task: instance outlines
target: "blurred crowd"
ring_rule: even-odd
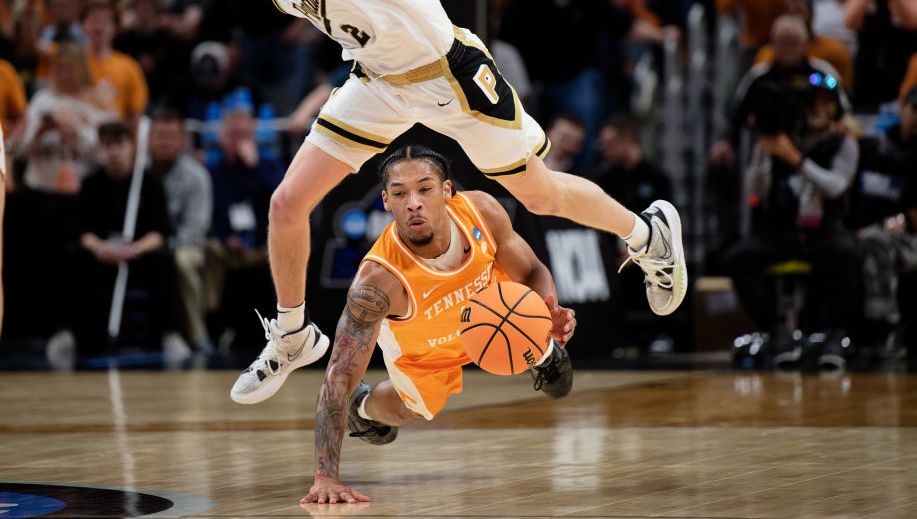
[[[341,61],[339,47],[303,20],[285,15],[264,0],[0,0],[0,119],[8,145],[6,249],[7,324],[3,339],[34,339],[45,345],[49,362],[57,369],[71,369],[78,358],[104,353],[110,291],[120,261],[132,267],[127,309],[123,334],[149,349],[163,350],[168,365],[181,366],[196,352],[206,355],[244,345],[243,359],[261,345],[248,324],[251,305],[269,307],[273,301],[266,251],[267,206],[292,154],[332,90],[348,79],[352,64]],[[819,366],[842,369],[850,337],[856,333],[876,343],[893,337],[914,345],[917,254],[913,238],[917,225],[917,16],[917,0],[707,0],[702,2],[712,21],[734,19],[740,28],[733,101],[721,108],[730,124],[720,135],[711,135],[708,163],[721,236],[707,261],[709,273],[730,275],[759,332],[739,339],[737,358],[761,364],[799,365],[811,349]],[[659,116],[645,105],[656,96],[665,46],[684,41],[691,0],[489,0],[486,37],[497,64],[554,143],[548,166],[586,176],[633,210],[673,194],[673,179],[652,159]],[[124,212],[138,144],[136,129],[142,114],[152,118],[137,229],[131,240],[122,235]],[[806,279],[806,297],[798,316],[787,317],[780,278],[793,260]],[[642,289],[635,277],[633,300]]]
[[[844,370],[856,344],[860,353],[889,356],[908,350],[911,367],[915,366],[917,311],[913,303],[917,287],[917,186],[915,179],[917,152],[917,3],[909,0],[827,0],[717,1],[720,12],[739,11],[741,32],[738,70],[745,70],[728,109],[728,129],[715,138],[709,152],[711,179],[739,203],[726,206],[726,219],[739,225],[723,226],[722,247],[713,261],[732,278],[737,294],[759,331],[736,340],[736,362],[741,365],[772,366],[782,369]]]

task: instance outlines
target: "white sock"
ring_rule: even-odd
[[[547,350],[539,361],[534,366],[540,366],[547,361],[553,352],[555,344],[553,339],[549,341],[549,346]]]
[[[367,392],[367,395],[363,397],[360,404],[358,408],[358,415],[363,418],[369,420],[373,420],[373,418],[368,415],[365,408],[366,401],[369,395]]]
[[[305,322],[305,301],[295,307],[287,308],[277,304],[277,322],[279,327],[286,332],[292,332],[300,330],[303,326]]]
[[[638,215],[634,214],[634,227],[628,235],[621,237],[629,247],[631,249],[635,251],[639,251],[645,248],[650,237],[650,229],[647,223]]]

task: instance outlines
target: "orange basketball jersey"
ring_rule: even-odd
[[[401,282],[409,298],[410,313],[402,318],[389,317],[384,320],[378,340],[393,382],[408,406],[424,415],[438,412],[440,406],[430,402],[423,403],[420,393],[408,379],[419,379],[415,375],[438,372],[449,379],[439,382],[456,392],[461,389],[461,371],[453,369],[471,362],[465,353],[459,340],[460,311],[468,298],[494,281],[509,280],[508,276],[494,260],[497,249],[494,239],[481,214],[470,199],[460,192],[446,202],[448,213],[469,245],[471,250],[460,266],[453,270],[441,271],[428,266],[407,247],[398,235],[394,221],[385,229],[363,261],[371,261],[384,267]]]

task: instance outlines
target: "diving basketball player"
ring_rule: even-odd
[[[555,399],[567,395],[572,387],[572,366],[565,346],[577,326],[573,311],[557,306],[554,282],[548,268],[538,260],[530,247],[513,229],[506,211],[491,195],[476,191],[453,193],[446,159],[429,149],[412,146],[396,151],[382,162],[383,202],[396,219],[384,231],[364,259],[348,293],[347,302],[336,331],[334,347],[318,399],[315,423],[315,482],[303,502],[334,503],[369,499],[340,483],[338,469],[345,420],[352,435],[373,444],[387,444],[396,438],[399,426],[419,418],[430,420],[443,409],[449,396],[462,390],[462,366],[471,362],[459,341],[460,312],[465,300],[494,281],[512,280],[528,286],[547,302],[553,322],[551,345],[539,364],[531,369],[536,388]],[[361,381],[377,341],[382,351],[389,378],[373,388]]]
[[[679,214],[669,202],[658,201],[638,215],[623,207],[591,182],[580,177],[548,169],[542,160],[551,147],[542,128],[523,110],[516,92],[503,78],[481,40],[470,31],[453,26],[438,0],[273,0],[276,7],[290,15],[305,18],[343,47],[343,58],[355,60],[351,77],[325,104],[271,200],[269,219],[269,256],[278,302],[277,320],[263,320],[267,344],[257,359],[241,374],[230,392],[235,401],[252,405],[273,396],[291,371],[320,359],[330,342],[309,319],[304,300],[310,238],[309,215],[325,195],[372,156],[383,151],[397,136],[418,122],[457,141],[480,172],[502,184],[533,213],[559,216],[621,236],[629,247],[630,259],[645,271],[649,305],[656,314],[668,315],[680,305],[686,293],[687,281]]]

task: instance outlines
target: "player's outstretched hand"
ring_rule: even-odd
[[[564,347],[572,337],[576,326],[575,311],[561,306],[557,304],[557,300],[555,295],[552,294],[547,296],[545,300],[551,315],[553,323],[552,332],[552,337],[559,346]]]
[[[371,499],[355,489],[345,486],[335,479],[320,477],[316,477],[314,483],[310,489],[308,494],[300,500],[301,504],[313,503],[326,504],[367,502]]]

